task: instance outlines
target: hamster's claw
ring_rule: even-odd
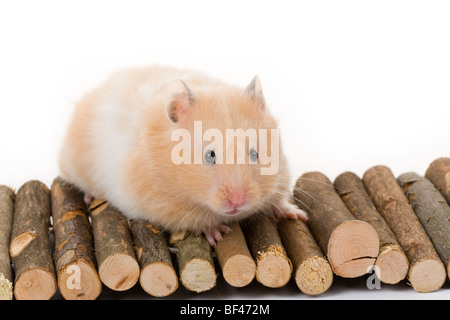
[[[303,221],[307,221],[308,219],[308,214],[297,206],[286,201],[273,207],[273,212],[276,218],[281,219],[299,219]]]
[[[84,201],[86,204],[88,208],[94,198],[91,194],[85,194],[84,197]]]
[[[231,231],[231,230],[228,226],[224,225],[219,225],[218,227],[210,228],[206,230],[203,231],[204,234],[206,239],[207,239],[209,244],[213,247],[215,247],[217,241],[223,240],[222,233],[227,233]]]

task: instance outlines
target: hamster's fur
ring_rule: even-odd
[[[173,232],[184,230],[203,232],[212,245],[221,238],[221,232],[228,232],[227,224],[258,212],[270,210],[279,218],[284,217],[306,219],[306,214],[290,202],[289,177],[288,165],[280,147],[280,160],[278,173],[274,175],[260,175],[260,164],[203,164],[175,164],[171,159],[171,151],[178,141],[171,141],[171,133],[180,127],[193,133],[193,121],[202,121],[203,130],[210,128],[220,129],[224,134],[227,128],[258,129],[276,129],[277,124],[265,104],[260,83],[256,77],[247,89],[239,88],[222,82],[199,72],[158,66],[145,68],[138,68],[117,72],[102,85],[86,95],[77,103],[60,152],[59,163],[61,176],[78,187],[88,195],[108,200],[130,219],[142,218]]]

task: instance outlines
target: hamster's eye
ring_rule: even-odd
[[[253,149],[250,149],[249,153],[249,157],[251,162],[256,163],[258,158],[258,154],[256,150],[252,148]]]
[[[205,154],[204,159],[207,165],[212,165],[216,163],[216,156],[214,151],[212,150],[208,150]]]

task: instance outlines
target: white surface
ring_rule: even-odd
[[[396,285],[388,285],[382,284],[379,290],[375,289],[369,290],[366,285],[367,277],[362,277],[354,279],[347,279],[335,277],[332,287],[324,294],[317,296],[309,296],[304,294],[299,290],[294,281],[292,281],[282,288],[274,289],[265,287],[254,280],[249,286],[242,288],[235,288],[230,286],[219,275],[217,286],[210,291],[199,294],[188,291],[180,286],[175,293],[163,299],[221,299],[232,300],[236,299],[243,300],[249,299],[266,300],[365,300],[450,300],[450,284],[447,282],[444,287],[438,291],[431,293],[420,293],[416,292],[404,281]],[[99,299],[155,299],[144,292],[138,284],[127,293],[115,292],[104,288]]]
[[[284,146],[290,161],[294,178],[309,170],[321,171],[332,180],[340,173],[349,170],[361,175],[370,167],[377,164],[389,165],[396,176],[409,170],[424,174],[428,165],[436,158],[450,155],[450,18],[450,3],[445,1],[289,1],[278,2],[258,1],[66,1],[28,1],[0,2],[0,151],[0,182],[17,188],[28,179],[39,179],[49,184],[58,173],[56,162],[59,145],[74,103],[83,93],[114,71],[123,67],[158,63],[203,70],[215,76],[243,86],[247,85],[256,73],[260,76],[268,104],[280,121]],[[423,295],[403,286],[370,291],[353,280],[338,282],[324,298],[450,298],[448,285],[435,294]],[[282,298],[290,289],[271,290],[233,289],[223,288],[227,293],[232,292],[232,298]]]

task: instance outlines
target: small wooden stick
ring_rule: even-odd
[[[331,267],[309,230],[306,224],[299,220],[286,220],[278,221],[278,231],[284,246],[294,266],[294,277],[297,285],[302,292],[309,295],[318,295],[327,291],[330,287],[333,281],[333,273]]]
[[[13,281],[9,249],[13,220],[15,196],[14,191],[9,187],[1,185],[0,188],[0,300],[12,300],[13,294]]]
[[[186,289],[199,293],[212,289],[216,284],[216,274],[210,246],[205,237],[201,235],[199,236],[190,233],[183,239],[175,242],[174,246],[179,249],[177,256],[179,271],[180,272],[179,277],[181,282]]]
[[[74,186],[65,181],[60,178],[56,178],[53,182],[51,189],[53,222],[55,238],[55,262],[58,278],[58,284],[61,295],[67,300],[93,300],[97,298],[101,292],[102,284],[97,272],[95,259],[94,255],[93,238],[88,216],[88,211],[84,199],[84,194]]]
[[[278,288],[284,286],[289,282],[292,272],[292,264],[283,246],[275,224],[268,215],[262,214],[258,214],[252,216],[242,224],[243,229],[248,245],[253,257],[256,261],[256,280],[265,286],[273,288]]]
[[[377,232],[380,240],[380,244],[379,253],[375,263],[375,270],[378,277],[383,283],[394,284],[398,283],[407,276],[409,265],[407,257],[396,240],[394,235],[387,224],[376,209],[365,188],[361,179],[355,174],[351,172],[345,172],[337,177],[334,182],[337,191],[343,201],[352,214],[358,219],[371,224]]]
[[[124,291],[129,289],[135,285],[139,278],[140,270],[135,254],[127,221],[123,216],[121,212],[105,200],[97,199],[90,203],[90,209],[94,239],[96,257],[98,266],[98,270],[100,278],[105,285],[111,289],[117,291]]]
[[[327,256],[334,273],[342,277],[352,278],[361,276],[368,272],[375,262],[379,251],[379,239],[377,233],[371,225],[363,221],[357,220],[349,211],[336,192],[334,187],[330,180],[324,175],[318,172],[310,172],[302,175],[297,181],[294,193],[295,199],[300,208],[309,213],[310,217],[307,223],[308,226],[322,250]]]
[[[134,242],[138,260],[141,268],[140,281],[141,287],[149,294],[156,297],[165,297],[175,292],[178,287],[178,280],[177,275],[173,267],[165,233],[158,228],[142,220],[132,220],[130,222],[132,235]]]
[[[426,178],[431,181],[444,197],[450,206],[450,158],[439,158],[431,163],[425,175]]]
[[[10,252],[15,268],[16,278],[15,276],[14,293],[15,298],[19,300],[48,300],[56,293],[56,280],[54,266],[52,260],[48,234],[49,234],[51,205],[50,202],[50,192],[44,184],[38,181],[29,181],[18,190],[15,205],[14,218],[10,246]]]
[[[384,166],[375,166],[366,171],[363,177],[364,184],[370,196],[379,212],[390,227],[408,258],[410,264],[410,268],[408,274],[408,279],[414,289],[420,292],[431,292],[437,290],[444,284],[446,278],[444,265],[437,254],[431,242],[390,169]]]
[[[447,268],[447,274],[450,280],[450,207],[447,203],[442,195],[434,186],[430,181],[416,173],[411,172],[399,175],[398,180],[415,212],[431,240],[436,250]]]
[[[256,270],[256,265],[247,246],[247,244],[239,223],[233,223],[230,227],[231,231],[223,235],[223,240],[217,242],[215,250],[219,263],[221,267],[223,276],[227,283],[235,287],[243,287],[249,284],[254,279]]]

